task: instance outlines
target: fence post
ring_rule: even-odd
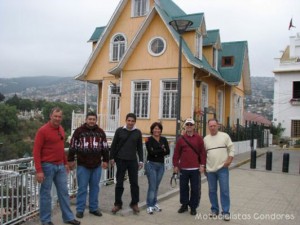
[[[204,107],[203,120],[203,127],[202,125],[203,129],[202,133],[203,135],[201,136],[205,137],[206,136],[206,132],[207,118],[207,107]]]
[[[269,150],[266,154],[266,170],[272,170],[272,152],[270,151]]]
[[[255,169],[256,167],[256,150],[253,150],[252,148],[251,153],[251,158],[250,167],[251,169]]]
[[[283,161],[282,172],[287,172],[288,174],[289,168],[289,153],[284,153],[283,156]]]

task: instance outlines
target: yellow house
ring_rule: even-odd
[[[180,36],[177,32],[169,23],[172,21],[182,19],[192,21],[192,25],[182,34],[181,98],[181,120],[191,117],[197,120],[200,127],[205,107],[208,112],[208,118],[214,116],[224,125],[229,119],[231,126],[239,119],[243,122],[244,100],[244,95],[250,92],[250,75],[247,41],[221,43],[219,30],[207,30],[203,13],[187,14],[171,0],[121,0],[107,25],[96,29],[89,41],[93,43],[93,50],[83,70],[75,79],[98,84],[98,112],[101,116],[101,127],[108,131],[113,131],[118,126],[124,125],[126,113],[133,112],[138,116],[137,125],[144,134],[149,134],[151,124],[156,121],[162,122],[164,127],[164,135],[176,135],[176,118],[178,86],[179,48]],[[193,4],[191,1],[186,4]]]

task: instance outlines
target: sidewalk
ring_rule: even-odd
[[[300,151],[288,151],[290,154],[290,169],[289,173],[281,173],[283,151],[273,148],[257,149],[257,169],[250,169],[250,153],[246,153],[238,155],[234,158],[230,173],[231,203],[231,224],[300,224],[300,182],[299,169]],[[140,191],[140,197],[141,201],[139,204],[141,211],[139,215],[134,215],[128,206],[130,199],[130,191],[128,181],[125,182],[125,189],[123,197],[123,210],[115,215],[112,215],[110,211],[113,205],[114,199],[114,185],[103,186],[100,195],[100,203],[103,216],[99,218],[89,214],[87,209],[83,219],[81,219],[82,224],[94,225],[104,223],[108,225],[147,224],[151,225],[168,224],[176,225],[195,224],[221,224],[226,223],[221,218],[215,219],[207,218],[210,211],[210,205],[208,197],[208,189],[205,177],[202,180],[202,194],[200,206],[197,210],[198,214],[192,217],[189,213],[178,214],[177,211],[180,206],[178,191],[178,187],[172,189],[169,184],[172,171],[166,171],[159,192],[159,203],[163,210],[152,215],[147,214],[145,208],[145,202],[148,184],[146,176],[139,177]],[[265,171],[265,153],[269,150],[273,152],[273,171]],[[62,223],[60,210],[55,210],[53,217],[53,223],[57,225]],[[28,224],[39,224],[38,221],[25,223]],[[75,206],[73,202],[72,208],[75,213]]]

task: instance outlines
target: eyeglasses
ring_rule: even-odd
[[[184,124],[187,126],[193,126],[195,124],[189,123]]]
[[[60,131],[58,131],[58,136],[60,136],[61,140],[64,140],[64,138],[62,134],[61,135]]]

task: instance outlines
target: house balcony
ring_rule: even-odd
[[[112,137],[116,129],[120,126],[119,117],[118,115],[112,115],[102,114],[98,114],[98,121],[97,123],[99,127],[103,129],[108,137]],[[83,124],[85,123],[85,114],[79,113],[75,113],[73,110],[72,115],[71,133],[72,135],[74,131]]]
[[[294,106],[299,106],[300,104],[300,98],[293,98],[290,100],[290,104]]]

